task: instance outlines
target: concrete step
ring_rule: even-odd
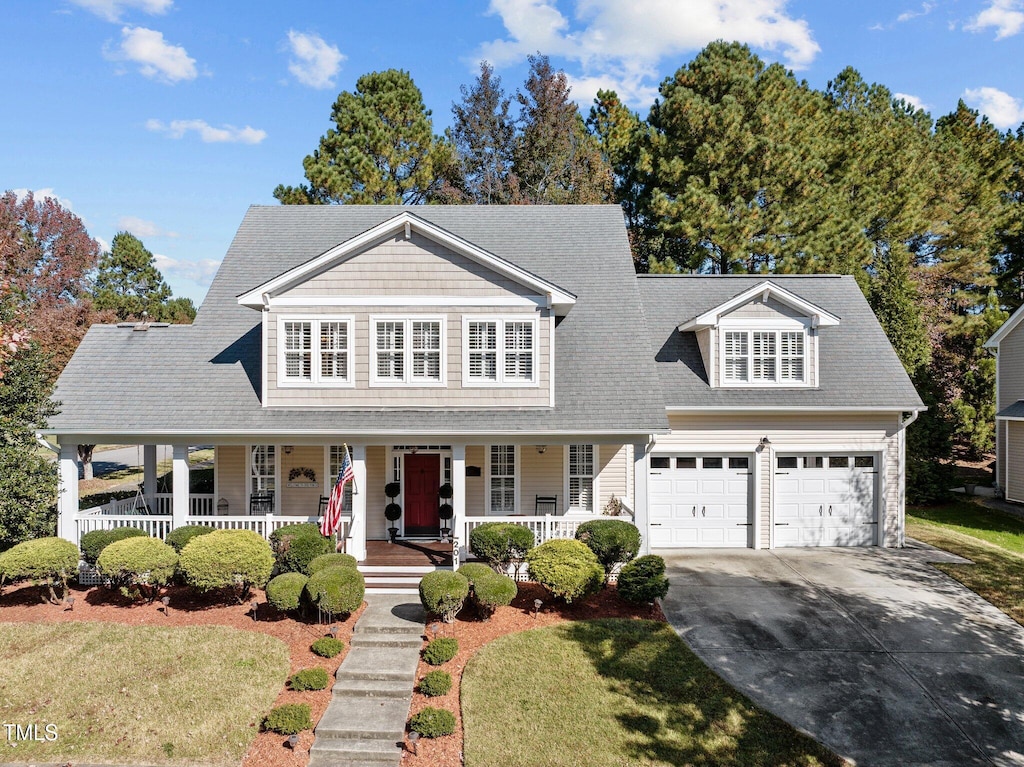
[[[388,572],[377,575],[364,575],[364,582],[367,586],[392,583],[393,584],[402,584],[415,587],[417,591],[421,578],[416,575],[406,575],[399,573]]]
[[[365,590],[367,594],[394,596],[401,596],[405,598],[418,598],[418,585],[397,582],[388,580],[378,583],[366,583]]]
[[[422,635],[387,633],[363,633],[353,635],[350,643],[353,648],[358,647],[409,647],[420,648],[422,644]]]
[[[350,679],[379,680],[414,680],[419,658],[419,647],[357,647],[352,648],[337,672],[336,677],[338,681]]]
[[[412,565],[376,565],[372,566],[359,564],[356,568],[365,575],[364,576],[390,573],[422,576],[427,573],[437,570],[452,570],[452,566]]]
[[[399,741],[346,739],[336,739],[318,739],[310,750],[309,767],[362,767],[370,765],[377,767],[384,765],[398,765],[403,751]]]
[[[332,690],[335,696],[357,697],[361,696],[370,698],[383,697],[401,698],[411,700],[412,689],[407,679],[397,680],[373,680],[349,678],[336,682]]]
[[[358,621],[354,631],[355,634],[379,633],[393,633],[419,635],[424,631],[425,614],[418,598],[412,599],[402,595],[381,595],[373,596],[368,602],[368,607]]]
[[[335,696],[315,730],[316,740],[314,745],[322,740],[343,739],[379,740],[396,742],[401,740],[404,733],[411,700],[385,697],[371,698],[362,697],[350,698]]]

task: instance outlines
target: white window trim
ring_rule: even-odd
[[[462,388],[539,388],[539,324],[537,316],[527,315],[462,315]],[[532,376],[530,380],[515,379],[505,380],[504,365],[505,350],[504,341],[504,326],[505,322],[529,322],[532,326]],[[469,326],[471,322],[493,322],[497,324],[497,377],[495,381],[470,378]]]
[[[484,515],[501,516],[505,513],[492,512],[490,505],[491,501],[492,459],[491,449],[494,445],[486,445],[485,450],[485,471],[484,494]],[[521,460],[521,449],[519,445],[514,445],[514,471],[513,475],[514,485],[514,508],[512,513],[520,513],[522,506],[520,488],[522,471]]]
[[[813,388],[811,368],[810,340],[813,331],[810,327],[810,322],[797,319],[774,319],[752,322],[748,317],[741,320],[721,321],[712,337],[717,351],[718,376],[719,386],[723,388]],[[802,332],[804,337],[803,342],[803,380],[781,379],[781,364],[776,364],[776,380],[752,379],[754,354],[753,332],[767,332],[776,333],[776,360],[781,360],[781,341],[777,335],[783,332]],[[725,334],[730,332],[740,332],[748,334],[748,374],[751,378],[745,381],[737,381],[726,379],[726,351]],[[817,368],[817,343],[815,343],[814,360],[814,367]]]
[[[403,315],[370,315],[369,320],[369,343],[370,369],[369,386],[375,388],[405,387],[424,388],[447,387],[447,342],[448,334],[446,315]],[[412,376],[412,323],[417,321],[435,322],[439,323],[440,331],[439,366],[440,380],[417,379]],[[377,373],[377,335],[376,326],[377,322],[404,322],[404,337],[403,362],[404,378],[400,380],[379,377]]]
[[[290,314],[277,316],[277,388],[351,388],[355,387],[353,346],[355,345],[354,332],[355,325],[353,316],[332,316],[301,314]],[[348,376],[344,379],[321,377],[320,322],[338,322],[346,324],[348,344],[346,351]],[[311,322],[311,380],[289,378],[285,375],[286,367],[285,322]]]
[[[246,445],[245,504],[242,514],[248,517],[252,493],[253,475],[251,465],[253,451],[257,446],[257,444],[274,446],[275,461],[274,472],[274,514],[279,516],[281,507],[281,458],[282,452],[281,445],[264,442],[262,443],[251,443]]]
[[[600,448],[599,444],[593,444],[593,498],[594,508],[590,510],[583,509],[577,506],[570,506],[570,457],[569,450],[571,445],[565,444],[563,450],[563,495],[565,507],[565,514],[599,514],[601,510],[599,481],[600,473]],[[592,444],[584,442],[572,444]]]

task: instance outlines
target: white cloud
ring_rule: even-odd
[[[970,31],[980,32],[989,27],[993,27],[997,29],[996,40],[1012,36],[1020,32],[1024,26],[1024,0],[991,0],[991,4],[969,23],[964,28]]]
[[[170,138],[179,139],[189,132],[196,132],[204,143],[232,143],[259,144],[267,137],[267,133],[260,129],[255,129],[250,126],[239,128],[229,125],[215,127],[200,119],[184,120],[173,120],[168,125],[157,119],[148,119],[145,126],[148,130],[165,133]]]
[[[912,10],[901,13],[896,19],[897,23],[903,23],[919,17],[927,15],[934,9],[935,5],[933,2],[922,2],[919,10]]]
[[[176,259],[160,254],[154,254],[154,263],[164,276],[173,276],[190,281],[201,286],[209,286],[220,265],[220,261],[209,259],[202,259],[194,261]]]
[[[32,190],[25,188],[16,188],[12,190],[19,202],[23,200],[31,192],[35,201],[39,201],[46,199],[52,199],[62,207],[69,211],[74,212],[71,201],[56,194],[53,188],[48,187]]]
[[[930,111],[931,107],[915,95],[897,92],[893,94],[893,98],[902,100],[916,109],[921,110]]]
[[[111,22],[118,22],[126,10],[133,9],[152,15],[161,15],[167,12],[173,5],[173,0],[70,0],[73,4],[89,11],[99,17]]]
[[[1006,129],[1015,127],[1024,122],[1024,103],[1001,90],[991,87],[982,87],[975,89],[966,89],[963,93],[963,99],[988,117],[993,126],[999,129]]]
[[[698,50],[716,39],[737,40],[759,49],[778,53],[788,66],[798,69],[808,66],[820,51],[807,22],[787,15],[787,0],[690,0],[684,4],[674,0],[634,0],[626,4],[618,0],[576,0],[572,20],[562,13],[554,0],[490,0],[489,13],[500,16],[509,36],[486,43],[478,50],[477,60],[485,59],[498,67],[520,61],[527,55],[537,52],[578,62],[584,71],[571,79],[578,90],[573,92],[578,101],[582,92],[596,92],[597,87],[615,87],[626,102],[643,107],[649,104],[661,75],[660,60]]]
[[[190,57],[184,47],[167,43],[161,32],[141,27],[124,26],[121,31],[122,39],[117,49],[105,48],[105,54],[108,59],[118,61],[130,61],[139,65],[139,70],[144,76],[170,83],[186,80],[194,80],[197,76],[196,60]]]
[[[346,58],[337,47],[329,44],[318,35],[298,32],[294,30],[289,30],[288,39],[291,52],[294,57],[289,63],[288,70],[300,83],[313,88],[321,89],[334,87],[334,79]]]
[[[163,237],[178,238],[178,233],[162,229],[153,222],[144,220],[140,218],[131,216],[122,216],[117,223],[118,230],[127,231],[140,238],[157,237]]]

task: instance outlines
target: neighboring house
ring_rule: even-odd
[[[439,487],[452,485],[453,533],[463,552],[470,528],[492,518],[529,525],[539,538],[571,536],[580,521],[601,513],[612,497],[622,500],[644,535],[644,547],[705,546],[902,545],[904,508],[904,428],[923,406],[853,278],[829,276],[635,276],[620,208],[613,206],[274,206],[249,209],[192,326],[93,326],[63,373],[55,396],[63,405],[48,430],[60,443],[59,535],[74,540],[85,530],[117,524],[143,525],[154,534],[190,521],[262,531],[298,518],[315,519],[348,444],[357,476],[343,535],[349,552],[364,560],[369,542],[387,538],[385,485],[399,482],[400,538],[439,538]],[[166,514],[144,514],[130,501],[79,515],[75,457],[77,443],[145,444],[147,505]],[[187,445],[215,445],[215,491],[210,497],[188,495]],[[155,444],[174,445],[174,492],[165,498],[155,493]]]
[[[1024,325],[1024,307],[1021,307],[994,333],[984,346],[995,351],[997,363],[996,380],[996,485],[1003,490],[1007,500],[1024,503]]]

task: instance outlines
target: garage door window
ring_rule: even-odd
[[[671,458],[662,456],[660,457],[655,456],[651,458],[651,469],[671,469]]]
[[[854,459],[854,465],[858,468],[874,468],[874,457],[869,455],[870,456],[856,456]]]
[[[729,469],[740,469],[745,470],[749,468],[749,459],[746,457],[729,457]]]
[[[829,456],[828,460],[830,469],[839,468],[849,468],[849,457],[845,456]]]
[[[794,456],[781,456],[777,458],[777,468],[782,469],[794,469],[798,467],[798,459]]]
[[[805,456],[803,459],[803,468],[818,469],[823,468],[824,464],[824,460],[822,456]]]
[[[721,469],[723,466],[723,459],[720,457],[704,457],[702,460],[702,468],[707,469]]]
[[[696,457],[680,457],[676,459],[676,469],[697,469],[697,461]]]

